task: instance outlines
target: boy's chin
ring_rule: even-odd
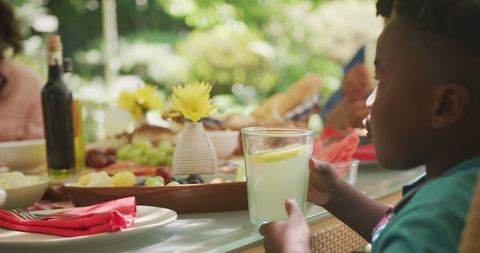
[[[386,169],[399,171],[406,170],[420,166],[420,164],[415,164],[405,161],[401,161],[397,159],[389,159],[377,153],[377,159],[379,163],[382,167]]]

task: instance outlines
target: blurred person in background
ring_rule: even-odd
[[[362,120],[367,116],[369,112],[367,107],[365,101],[369,94],[373,89],[376,83],[374,76],[374,64],[373,64],[376,48],[376,41],[372,41],[359,49],[350,61],[344,68],[345,76],[341,86],[329,99],[324,105],[321,112],[321,116],[324,122],[325,126],[341,129],[350,128],[363,128]],[[380,0],[376,3],[377,7],[377,14],[384,18],[386,23],[393,12],[394,0]]]
[[[43,129],[43,125],[41,101],[41,90],[44,82],[39,75],[25,66],[8,59],[7,52],[11,50],[13,56],[22,51],[22,44],[19,23],[15,16],[13,9],[5,0],[0,0],[0,142],[43,138],[44,133]]]

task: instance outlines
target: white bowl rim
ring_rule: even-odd
[[[28,146],[34,144],[43,144],[45,143],[45,139],[32,139],[28,140],[11,141],[5,142],[0,142],[0,148],[10,148],[24,146]]]

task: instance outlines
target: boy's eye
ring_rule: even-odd
[[[377,75],[374,75],[374,78],[377,82],[377,86],[383,86],[383,84],[384,84],[382,80],[381,81]]]

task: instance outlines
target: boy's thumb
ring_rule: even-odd
[[[286,200],[285,205],[286,210],[289,217],[301,217],[303,220],[303,215],[298,205],[297,201],[293,198]]]
[[[318,160],[312,157],[309,161],[309,167],[311,171],[322,172],[327,172],[332,170],[333,168],[329,162],[322,160]]]

